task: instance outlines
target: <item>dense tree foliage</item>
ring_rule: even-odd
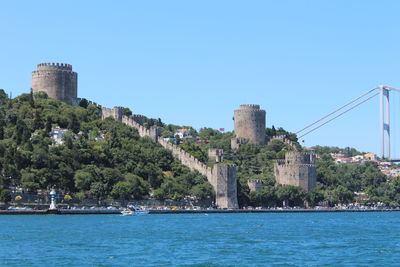
[[[128,200],[133,199],[145,199],[151,197],[154,193],[158,199],[172,198],[177,199],[182,199],[187,196],[203,199],[211,197],[213,192],[205,177],[196,172],[192,172],[175,160],[170,152],[146,138],[140,138],[136,130],[112,119],[100,120],[100,108],[92,103],[82,100],[77,108],[53,99],[48,98],[45,93],[34,94],[24,94],[12,100],[1,89],[0,94],[0,195],[1,201],[9,201],[7,189],[13,187],[21,187],[26,191],[35,192],[39,189],[48,189],[54,186],[62,192],[71,194],[81,198],[90,197],[95,198],[100,202],[109,198]],[[58,126],[69,130],[62,140],[62,144],[56,144],[50,135],[53,126]],[[163,190],[170,187],[180,187],[172,194]],[[130,109],[124,109],[125,114],[131,114]],[[155,124],[160,123],[156,119]]]
[[[338,153],[342,153],[350,157],[362,154],[365,154],[362,152],[358,151],[354,148],[349,147],[343,148],[336,147],[322,146],[318,146],[318,145],[311,148],[317,153],[323,155],[321,154]]]

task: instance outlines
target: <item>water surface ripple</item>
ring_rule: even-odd
[[[0,266],[7,266],[400,266],[397,257],[400,252],[400,212],[375,212],[374,213],[266,214],[178,214],[125,217],[117,215],[40,215],[0,216]]]

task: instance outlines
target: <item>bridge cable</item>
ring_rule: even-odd
[[[295,133],[298,134],[303,131],[314,125],[330,116],[344,108],[350,105],[360,99],[367,95],[378,88],[379,87],[376,87],[368,91],[360,96],[356,98],[344,105],[340,107],[332,112],[328,114],[316,121],[308,125]]]
[[[348,112],[358,106],[369,100],[379,94],[379,92],[378,92],[373,95],[369,97],[361,102],[346,110],[336,116],[332,118],[320,125],[312,129],[298,137],[299,138],[301,138],[310,133],[325,125],[335,119]]]

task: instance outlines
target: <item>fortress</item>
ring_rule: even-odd
[[[279,160],[275,163],[274,168],[275,177],[278,184],[282,184],[298,186],[302,187],[305,191],[309,191],[313,189],[316,185],[316,177],[315,154],[311,152],[298,152],[295,151],[291,152],[287,152],[285,155],[285,160]]]
[[[143,127],[144,116],[136,114],[129,116],[124,115],[122,106],[111,108],[102,108],[101,117],[103,119],[110,117],[138,130],[140,137],[148,137],[173,153],[184,165],[206,176],[216,192],[216,205],[221,208],[238,208],[237,191],[237,165],[223,163],[223,150],[211,148],[208,152],[210,162],[216,162],[211,168],[177,146],[160,138],[160,129],[156,127]],[[77,98],[77,73],[72,71],[72,65],[61,63],[42,63],[37,65],[37,70],[32,72],[32,89],[34,93],[42,91],[47,93],[49,97],[54,98],[72,105],[77,105],[79,98]],[[287,184],[299,186],[308,191],[315,187],[316,181],[315,154],[310,153],[298,152],[294,143],[281,137],[276,137],[295,151],[286,153],[285,160],[277,161],[274,167],[275,176],[278,184]],[[266,145],[266,111],[261,109],[259,105],[251,105],[240,105],[240,109],[234,111],[234,129],[236,136],[231,142],[231,147],[235,152],[241,144],[251,143],[257,145]],[[249,189],[254,192],[263,188],[262,181],[248,181]]]
[[[72,105],[77,105],[77,73],[72,71],[72,65],[68,64],[60,63],[42,63],[37,65],[37,70],[32,72],[32,85],[31,87],[34,93],[42,91],[47,93],[48,97],[54,98]]]
[[[112,109],[102,107],[102,118],[104,119],[110,117],[138,130],[139,135],[142,137],[149,137],[154,142],[158,143],[165,148],[171,151],[173,155],[177,157],[181,162],[184,165],[193,170],[195,170],[207,177],[207,179],[213,187],[216,193],[216,205],[220,208],[230,208],[228,209],[238,208],[237,193],[237,179],[236,177],[237,169],[236,165],[230,164],[216,164],[212,167],[209,167],[204,163],[200,161],[176,145],[169,142],[160,137],[160,132],[158,127],[154,127],[146,128],[134,119],[138,116],[136,115],[128,116],[122,115],[122,107],[115,107]],[[214,152],[217,157],[222,152],[219,150]]]

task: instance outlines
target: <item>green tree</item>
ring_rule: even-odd
[[[190,190],[190,194],[196,198],[200,200],[204,200],[214,198],[215,196],[215,192],[211,184],[209,183],[201,183],[203,184],[198,184],[193,186]]]
[[[86,190],[90,190],[90,187],[91,185],[94,181],[92,174],[86,171],[82,170],[79,170],[75,173],[74,178],[74,182],[77,189],[85,191]]]
[[[320,201],[321,203],[324,199],[324,191],[319,188],[315,188],[309,192],[308,193],[306,197],[306,201],[307,200],[309,205],[313,207],[317,206]]]
[[[87,99],[84,98],[80,100],[82,101],[79,102],[79,106],[85,108],[86,109],[88,107],[89,103]]]
[[[262,189],[263,190],[255,191],[250,193],[250,201],[253,206],[265,206],[263,207],[271,206],[275,206],[277,203],[277,196],[275,190],[275,188],[271,186],[267,186]]]
[[[8,204],[12,199],[11,193],[10,190],[6,189],[2,189],[0,192],[0,201],[5,202],[3,203]]]
[[[127,107],[123,108],[123,115],[127,116],[131,116],[132,115],[132,111],[128,108]]]
[[[281,185],[283,186],[278,186],[277,189],[276,193],[277,195],[278,203],[281,202],[281,203],[285,202],[289,206],[301,206],[305,203],[304,202],[305,193],[303,189],[299,187],[290,185]]]
[[[95,182],[90,185],[90,194],[97,199],[99,205],[102,201],[106,196],[108,192],[107,193],[107,189],[106,185],[101,182]]]
[[[131,199],[134,189],[133,185],[127,182],[121,181],[114,185],[111,192],[111,196],[115,199],[118,199],[127,200]]]
[[[149,185],[145,180],[138,176],[130,173],[129,173],[125,175],[125,180],[130,184],[131,184],[133,189],[132,194],[133,199],[137,200],[141,200],[146,198],[148,196],[149,192]]]

